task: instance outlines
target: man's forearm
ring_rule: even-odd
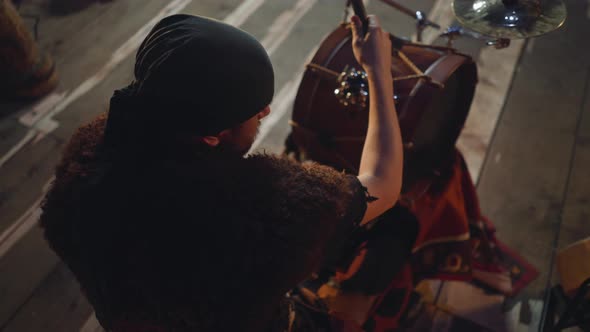
[[[372,186],[371,194],[381,199],[396,201],[401,190],[403,158],[401,135],[393,98],[393,80],[387,71],[386,74],[369,74],[369,90],[370,96],[369,121],[366,139],[362,154],[359,175],[374,177],[374,181],[378,181],[380,185]]]
[[[400,194],[402,178],[403,155],[400,130],[395,109],[393,94],[393,79],[390,72],[392,47],[389,34],[381,29],[378,19],[371,15],[367,17],[369,21],[368,33],[364,35],[361,19],[357,16],[352,16],[353,51],[357,60],[363,67],[367,74],[369,81],[369,96],[370,100],[368,129],[360,163],[358,179],[369,191],[370,195],[379,198],[369,204],[363,218],[363,223],[379,216],[394,205]]]

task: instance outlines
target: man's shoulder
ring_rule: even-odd
[[[309,181],[318,185],[335,186],[348,184],[357,177],[337,170],[331,167],[314,162],[300,162],[288,157],[280,155],[264,154],[256,154],[244,159],[248,167],[266,174],[274,174],[282,176],[279,182],[286,183],[292,180],[308,182]]]
[[[104,113],[98,116],[93,120],[82,125],[75,131],[64,151],[65,154],[86,153],[86,154],[93,150],[95,150],[98,146],[102,142],[108,114]]]
[[[262,154],[256,154],[245,159],[247,172],[254,174],[256,173],[263,178],[263,182],[269,183],[277,190],[295,195],[301,195],[318,196],[322,198],[329,198],[339,196],[343,194],[350,193],[356,189],[357,180],[355,176],[338,171],[331,167],[312,162],[306,162],[302,163],[283,156]]]
[[[349,209],[358,205],[360,210],[366,203],[364,189],[356,176],[344,173],[327,166],[316,163],[301,163],[281,156],[257,155],[248,158],[248,168],[252,168],[255,180],[247,180],[256,185],[262,190],[267,189],[271,197],[268,201],[273,201],[283,208],[293,212],[293,215],[332,215],[338,218],[349,214]]]

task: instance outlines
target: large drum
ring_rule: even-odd
[[[453,150],[469,110],[477,81],[476,65],[469,56],[461,54],[450,48],[411,43],[391,36],[394,46],[391,71],[394,79],[394,96],[403,138],[405,159],[403,193],[407,195],[425,190],[448,164],[454,155]],[[357,174],[368,123],[368,103],[346,103],[334,93],[338,88],[341,96],[343,75],[339,74],[352,67],[362,69],[354,57],[351,45],[352,35],[346,24],[342,24],[326,37],[306,69],[295,100],[291,124],[292,130],[287,146],[288,150],[294,151],[300,159],[316,161]]]

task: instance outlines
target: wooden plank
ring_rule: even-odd
[[[126,0],[124,1],[112,1],[95,4],[82,11],[64,16],[52,16],[40,2],[34,10],[39,11],[41,15],[40,26],[40,37],[39,44],[54,57],[61,78],[60,89],[70,89],[95,72],[111,57],[113,51],[121,45],[150,18],[154,16],[165,4],[157,0]]]
[[[564,197],[572,155],[572,148],[586,83],[586,72],[579,70],[580,66],[587,69],[590,47],[578,47],[589,24],[578,7],[585,4],[569,1],[568,6],[568,22],[562,30],[541,38],[529,40],[486,160],[478,189],[483,212],[497,225],[499,238],[520,253],[541,271],[541,276],[518,296],[515,307],[508,311],[503,297],[483,294],[475,299],[478,289],[465,284],[453,283],[442,292],[456,298],[448,300],[459,315],[476,321],[496,330],[527,331],[537,331],[541,318],[544,291],[551,268],[550,263],[554,240],[564,209]],[[482,314],[473,312],[473,303],[489,303],[489,309]],[[581,173],[571,175],[572,181],[580,182]],[[493,323],[506,322],[506,328]],[[568,212],[565,208],[564,221]]]
[[[43,238],[41,228],[34,228],[0,260],[0,303],[0,331],[15,314],[19,307],[23,305],[37,287],[55,267],[59,259],[47,245]]]
[[[53,271],[39,286],[32,295],[30,299],[23,305],[3,329],[4,332],[30,332],[43,331],[47,332],[76,331],[85,321],[92,311],[91,306],[81,292],[78,284],[74,277],[63,263],[59,263]]]
[[[72,103],[62,112],[57,115],[54,119],[61,124],[51,135],[54,136],[65,142],[69,140],[71,136],[79,126],[92,120],[98,115],[109,110],[109,102],[114,90],[127,86],[133,80],[133,67],[136,59],[130,57],[126,59],[118,66],[117,70],[108,75],[104,80],[85,95]]]
[[[10,108],[14,107],[14,109],[22,107],[18,104],[2,104],[0,101],[0,109],[2,109],[2,112],[6,112],[6,118],[4,115],[0,115],[0,158],[2,158],[2,155],[11,149],[26,135],[28,130],[25,127],[18,123],[18,120],[11,115],[12,109]]]
[[[17,155],[4,166],[0,171],[0,233],[6,229],[24,213],[42,194],[42,188],[52,176],[54,172],[54,168],[60,156],[59,152],[64,142],[54,137],[47,137],[35,144],[26,146],[21,153]]]
[[[590,69],[587,76],[585,99],[581,107],[582,112],[576,137],[576,141],[569,182],[567,188],[566,198],[563,210],[561,226],[559,232],[559,237],[555,249],[558,251],[577,241],[590,237],[590,178],[587,173],[590,167]],[[550,285],[554,286],[560,283],[559,274],[554,264]],[[581,329],[575,327],[566,330],[570,332],[582,331]]]
[[[538,298],[543,294],[549,271],[549,259],[552,253],[555,234],[559,225],[577,123],[584,94],[586,72],[579,69],[580,64],[588,64],[587,50],[581,50],[580,45],[571,41],[584,35],[579,16],[579,2],[570,1],[568,10],[571,14],[569,23],[561,30],[535,40],[533,53],[524,55],[509,96],[483,171],[478,190],[483,211],[497,225],[499,238],[522,255],[541,271],[541,276],[524,291],[527,295]]]
[[[40,47],[54,55],[58,58],[62,57],[64,52],[69,49],[68,44],[71,46],[70,39],[76,37],[71,31],[81,32],[99,16],[104,13],[108,12],[113,3],[92,4],[83,10],[70,13],[66,15],[56,15],[52,13],[48,2],[43,0],[24,0],[18,10],[31,32],[33,32],[35,21],[32,16],[39,17],[37,42]]]
[[[576,142],[573,160],[561,225],[559,241],[557,247],[562,248],[572,243],[585,238],[590,237],[590,178],[589,174],[590,166],[590,69],[587,74],[587,79],[585,96],[585,100],[581,107],[582,112],[579,128],[576,137]]]
[[[590,183],[588,175],[588,170],[590,166],[590,143],[579,143],[576,148],[576,153],[574,161],[574,167],[572,170],[572,180],[570,183],[570,189],[568,193],[568,200],[564,209],[563,218],[557,249],[561,249],[574,242],[590,237],[590,205],[588,201],[590,194],[588,190]],[[574,179],[573,175],[577,176]]]
[[[516,67],[519,58],[524,45],[524,41],[513,41],[509,48],[498,50],[490,47],[484,48],[476,59],[479,79],[473,99],[471,108],[463,129],[457,143],[457,147],[463,154],[474,184],[478,182],[479,176],[488,151],[489,145],[505,102]]]

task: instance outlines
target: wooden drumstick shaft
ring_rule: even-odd
[[[352,5],[355,15],[357,15],[360,19],[362,23],[362,25],[363,37],[367,33],[369,25],[369,21],[368,19],[366,10],[362,0],[351,0],[350,2]]]
[[[398,56],[415,74],[420,75],[424,75],[424,73],[401,51],[397,51],[397,54]]]

